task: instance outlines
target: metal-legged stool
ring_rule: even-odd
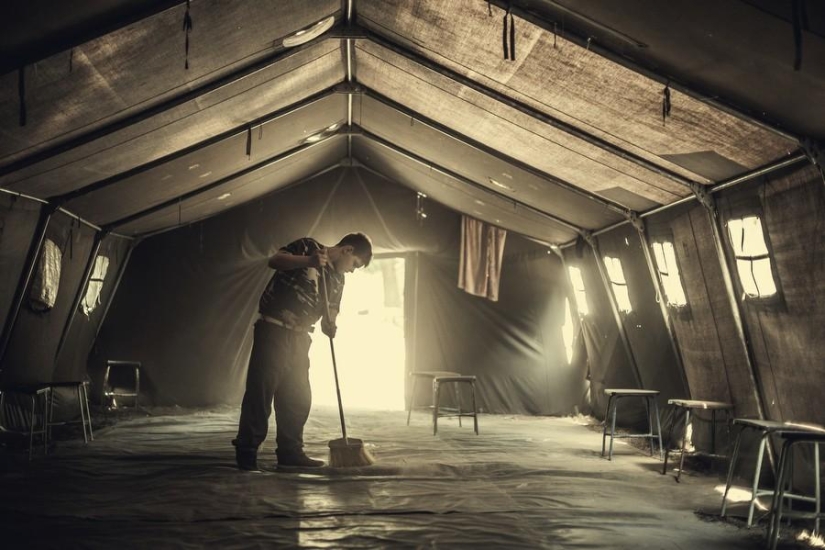
[[[768,528],[766,542],[769,549],[774,550],[777,546],[782,518],[813,519],[815,524],[814,534],[819,534],[820,521],[825,515],[821,508],[820,469],[820,460],[819,445],[825,442],[825,430],[809,428],[805,431],[777,432],[783,440],[776,480],[776,484],[770,513],[771,521]],[[787,499],[787,488],[790,483],[790,477],[793,461],[793,450],[796,445],[813,444],[814,453],[815,496],[811,499],[815,504],[815,512],[790,511],[784,512],[784,504]]]
[[[94,440],[88,398],[87,381],[82,381],[52,382],[48,384],[52,389],[49,401],[49,412],[48,416],[49,420],[49,435],[51,438],[51,426],[64,424],[64,422],[53,422],[55,388],[74,388],[80,412],[80,420],[82,424],[84,440],[87,443]]]
[[[687,433],[692,410],[711,410],[711,452],[709,456],[716,456],[716,437],[715,437],[717,418],[717,411],[724,411],[729,421],[734,406],[729,403],[712,401],[696,400],[670,399],[668,404],[678,409],[683,409],[685,412],[685,432],[682,439],[682,444],[680,450],[680,461],[678,473],[675,480],[679,482],[683,468],[685,455],[690,453],[686,448]],[[667,464],[671,446],[669,441],[665,451],[664,463],[662,473],[664,476],[667,472]],[[672,442],[673,431],[671,429],[670,439]],[[678,412],[674,413],[674,422]],[[731,423],[728,422],[728,431]]]
[[[103,382],[103,393],[104,403],[108,403],[111,408],[118,408],[117,398],[124,398],[124,397],[133,399],[133,405],[136,409],[139,403],[140,391],[140,372],[142,365],[141,361],[119,360],[108,360]]]
[[[51,386],[43,384],[16,386],[0,388],[0,415],[6,415],[5,400],[7,394],[18,394],[27,396],[30,402],[30,410],[28,432],[29,441],[28,448],[28,459],[32,460],[35,434],[41,436],[43,444],[44,455],[48,454],[48,426],[49,404],[51,396]],[[5,431],[22,432],[17,430],[8,429],[0,424],[0,428]],[[39,428],[37,420],[39,415],[42,419]]]
[[[474,421],[474,431],[477,436],[479,432],[478,427],[475,387],[476,377],[449,371],[419,371],[409,373],[413,380],[408,406],[408,412],[407,425],[409,425],[412,411],[414,407],[413,401],[418,378],[432,379],[433,396],[432,401],[433,435],[437,435],[437,428],[438,418],[445,417],[458,417],[461,428],[461,417],[472,417]],[[440,399],[441,385],[453,382],[455,393],[457,409],[445,409],[440,407],[439,403]],[[462,383],[470,385],[472,396],[472,412],[464,412],[461,403],[460,387]]]
[[[654,451],[654,439],[658,439],[660,459],[662,458],[662,443],[660,418],[658,409],[657,398],[660,393],[658,390],[624,389],[608,388],[603,391],[608,398],[603,429],[602,450],[602,458],[605,453],[605,444],[608,434],[607,430],[608,422],[610,422],[610,440],[608,460],[612,460],[613,448],[613,439],[618,438],[645,438],[650,439],[651,457]],[[618,400],[625,397],[639,397],[643,399],[646,407],[648,423],[648,434],[625,434],[616,435],[615,430]],[[653,423],[654,417],[656,425],[655,434]]]
[[[759,432],[760,438],[748,512],[747,527],[752,527],[755,506],[759,496],[774,495],[776,489],[759,489],[759,482],[764,459],[765,451],[771,435],[799,431],[807,431],[808,428],[788,422],[742,418],[735,418],[732,423],[741,427],[736,438],[727,476],[726,486],[723,496],[720,516],[725,518],[727,507],[727,496],[731,486],[734,472],[739,456],[741,442],[744,432],[749,429]],[[815,498],[786,491],[783,498],[814,502]]]

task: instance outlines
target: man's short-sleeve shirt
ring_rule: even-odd
[[[261,296],[259,304],[259,313],[278,320],[288,327],[301,329],[313,326],[324,313],[324,299],[319,272],[315,267],[281,271],[276,270]],[[343,274],[337,273],[330,263],[324,269],[330,309],[339,309],[345,279]],[[325,247],[312,238],[302,238],[282,247],[279,251],[301,256],[310,256],[316,251]]]

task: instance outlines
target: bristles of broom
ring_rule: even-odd
[[[329,441],[329,465],[334,468],[360,467],[369,466],[375,463],[375,459],[371,454],[364,446],[362,440],[354,438],[342,438]]]
[[[329,465],[334,468],[345,467],[361,467],[375,464],[375,458],[364,448],[363,441],[359,439],[347,437],[346,426],[338,377],[333,339],[331,335],[329,338],[340,418],[343,438],[329,441]],[[329,308],[325,274],[322,266],[321,273],[323,286],[327,321],[332,322],[329,313]]]

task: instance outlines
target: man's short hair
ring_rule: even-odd
[[[348,245],[353,247],[353,253],[363,261],[363,267],[367,267],[372,259],[372,243],[369,237],[363,233],[358,232],[345,235],[336,246],[346,246]]]

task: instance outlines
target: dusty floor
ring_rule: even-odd
[[[349,435],[366,440],[378,463],[359,470],[326,469],[309,473],[275,471],[272,441],[266,441],[259,460],[270,472],[249,473],[236,470],[232,445],[238,414],[237,408],[204,411],[152,410],[96,418],[95,441],[85,446],[80,438],[64,433],[50,454],[27,463],[20,454],[1,449],[5,466],[0,477],[0,529],[4,548],[239,548],[262,547],[343,548],[547,548],[752,549],[764,546],[764,523],[747,531],[739,519],[719,520],[721,472],[683,475],[681,484],[661,472],[661,462],[622,440],[617,441],[612,463],[600,457],[602,433],[584,425],[587,419],[508,416],[481,416],[479,436],[474,435],[469,421],[459,428],[456,419],[441,419],[438,436],[433,437],[428,415],[414,412],[412,426],[406,427],[406,412],[349,411]],[[308,454],[325,458],[328,440],[340,437],[337,410],[316,407],[306,429]]]

